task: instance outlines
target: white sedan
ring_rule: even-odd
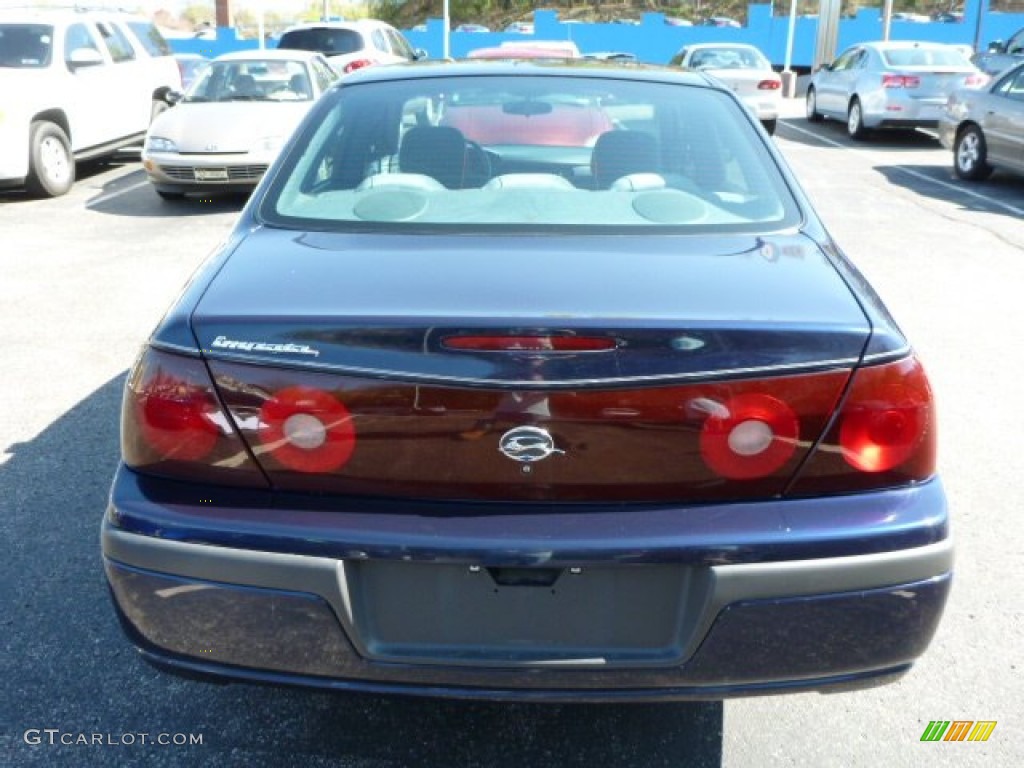
[[[144,168],[157,193],[166,200],[180,199],[190,192],[200,193],[249,191],[258,183],[287,139],[320,94],[339,77],[320,53],[292,50],[238,51],[215,58],[170,110],[156,117],[147,132],[142,157]]]
[[[735,43],[704,43],[689,45],[683,48],[671,59],[670,65],[703,71],[719,80],[732,90],[754,113],[770,134],[774,133],[781,105],[781,76],[773,70],[770,62],[760,50],[751,45]]]

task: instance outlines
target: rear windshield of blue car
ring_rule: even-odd
[[[461,231],[631,230],[762,231],[793,226],[801,220],[798,208],[754,118],[730,94],[704,87],[630,79],[559,76],[501,76],[419,78],[347,85],[328,94],[288,150],[258,212],[271,225],[339,231],[361,229],[400,231],[427,228]]]

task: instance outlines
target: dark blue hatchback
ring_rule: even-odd
[[[829,237],[759,124],[732,95],[699,75],[594,63],[476,62],[369,68],[347,77],[318,103],[254,194],[230,238],[197,273],[155,331],[128,379],[122,416],[122,457],[101,531],[104,562],[118,615],[146,659],[172,671],[231,679],[422,695],[545,700],[692,699],[877,685],[904,674],[933,637],[949,590],[953,558],[944,492],[936,475],[936,413],[925,371],[877,296]]]

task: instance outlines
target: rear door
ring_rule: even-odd
[[[394,55],[400,59],[409,61],[416,59],[416,54],[406,39],[396,29],[387,29],[386,33],[391,50]]]
[[[866,51],[858,46],[845,51],[831,66],[829,70],[820,72],[817,82],[817,108],[822,112],[835,116],[845,116],[850,96],[853,91],[855,82],[866,57]]]
[[[983,113],[977,116],[982,121],[987,143],[989,159],[993,164],[1010,166],[1024,172],[1024,67],[1006,76],[1004,80],[996,85],[981,104]]]
[[[104,123],[108,126],[107,140],[116,140],[133,134],[145,132],[148,126],[151,109],[151,94],[147,79],[144,75],[144,64],[139,63],[139,54],[124,28],[111,19],[101,19],[95,24],[102,43],[112,62],[105,87],[107,91],[103,97],[108,109]]]

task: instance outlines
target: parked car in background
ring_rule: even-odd
[[[670,66],[677,66],[702,71],[718,79],[739,96],[755,114],[770,134],[774,134],[781,105],[781,76],[773,70],[770,62],[760,50],[751,45],[735,43],[696,43],[682,47],[669,62]]]
[[[909,12],[896,12],[891,15],[891,21],[913,23],[928,23],[932,20],[928,15]]]
[[[376,20],[363,19],[351,21],[312,22],[293,26],[283,32],[278,44],[278,49],[286,49],[315,51],[324,55],[332,67],[341,75],[347,74],[357,69],[378,64],[400,63],[427,57],[425,52],[413,49],[402,33],[387,23]]]
[[[896,680],[925,651],[939,623],[951,582],[953,551],[945,493],[936,472],[936,407],[924,368],[877,295],[837,246],[774,146],[736,95],[699,72],[572,62],[470,61],[360,69],[319,99],[224,240],[158,325],[127,377],[122,412],[122,457],[104,506],[101,541],[104,569],[122,625],[148,661],[186,675],[377,693],[561,702],[692,699],[872,686]],[[550,134],[486,133],[487,122],[453,123],[452,111],[479,106],[497,120],[528,122],[556,112],[582,138],[598,108],[614,122],[585,143],[554,143]]]
[[[596,51],[582,54],[582,58],[598,60],[609,62],[630,63],[634,63],[638,62],[638,58],[635,53],[620,51]]]
[[[190,53],[175,53],[174,58],[178,65],[181,76],[182,86],[183,90],[188,89],[197,76],[209,63],[210,59],[200,54]]]
[[[953,169],[959,178],[975,181],[987,178],[996,167],[1024,174],[1024,60],[1015,67],[1002,74],[988,87],[981,89],[961,89],[954,92],[949,99],[939,124],[939,136],[943,146],[953,150]]]
[[[847,49],[834,61],[814,73],[806,93],[806,116],[809,121],[818,121],[825,117],[844,121],[851,138],[864,139],[875,129],[911,129],[919,127],[936,127],[950,93],[961,87],[981,87],[989,79],[959,51],[946,44],[909,41],[890,41],[857,44]]]
[[[163,200],[177,200],[192,192],[204,193],[250,191],[260,180],[286,140],[317,98],[336,80],[337,74],[320,53],[295,50],[249,50],[225,54],[211,61],[173,108],[159,116],[151,125],[144,144],[142,161],[150,182]]]
[[[727,28],[739,28],[743,26],[740,21],[730,17],[720,16],[704,17],[698,21],[698,26],[707,26]]]
[[[979,68],[991,75],[999,74],[1024,59],[1024,27],[1011,36],[1009,40],[1005,42],[997,40],[990,43],[986,50],[976,54],[972,60]]]
[[[534,34],[534,23],[531,21],[513,21],[504,28],[504,32],[508,33],[525,34]]]
[[[140,144],[152,118],[167,107],[167,93],[181,88],[181,77],[168,45],[154,24],[145,18],[112,11],[24,7],[0,11],[0,186],[24,186],[32,195],[52,197],[65,194],[74,183],[77,161],[109,156],[123,148]]]
[[[477,33],[486,33],[491,31],[490,28],[484,25],[475,23],[464,23],[457,26],[453,29],[454,32]]]
[[[567,40],[531,40],[529,41],[506,41],[497,46],[471,50],[466,57],[472,59],[540,59],[544,58],[563,59],[577,59],[582,57],[578,47],[574,42]]]

